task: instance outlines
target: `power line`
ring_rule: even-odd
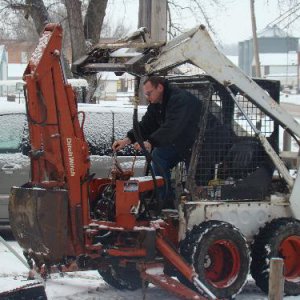
[[[281,28],[283,29],[287,28],[293,23],[300,17],[300,15],[298,15],[290,21],[283,27]]]
[[[267,24],[267,26],[277,25],[281,23],[289,17],[297,12],[300,8],[300,3],[299,3],[295,5],[282,14],[275,18],[274,20]]]

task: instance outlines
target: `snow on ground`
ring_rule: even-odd
[[[84,272],[80,272],[66,273],[63,278],[57,274],[52,274],[50,279],[45,282],[48,300],[94,300],[98,299],[105,300],[139,300],[143,299],[143,295],[142,290],[132,291],[121,291],[114,288],[105,283],[96,271],[88,271]],[[1,267],[0,274],[0,293],[14,287],[21,286],[27,283],[26,279],[28,274],[27,270],[23,264],[0,242],[0,263]],[[237,296],[236,300],[267,300],[267,296],[262,293],[255,285],[251,277],[241,293]],[[146,290],[146,300],[153,300],[159,299],[172,300],[178,299],[167,292],[157,287],[150,285]],[[9,240],[9,245],[12,247],[21,255],[22,251],[17,242]],[[300,300],[300,296],[296,297],[285,297],[286,300]]]
[[[280,102],[283,103],[289,103],[293,104],[300,105],[300,94],[289,94],[281,93],[280,96]]]

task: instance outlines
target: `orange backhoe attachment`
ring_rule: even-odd
[[[48,24],[43,33],[25,71],[23,79],[26,83],[26,102],[31,148],[30,154],[31,166],[31,181],[21,188],[12,191],[10,210],[10,218],[13,231],[19,236],[23,246],[28,249],[34,240],[45,243],[45,235],[54,244],[53,236],[60,236],[59,241],[64,243],[55,246],[61,248],[60,258],[65,252],[65,241],[69,241],[74,251],[68,254],[83,252],[82,227],[87,221],[88,185],[87,181],[90,163],[87,143],[84,137],[82,126],[79,121],[75,96],[71,86],[67,82],[64,74],[60,57],[62,41],[62,28],[55,24]],[[64,217],[65,226],[61,227],[61,224],[54,224],[59,217]],[[49,195],[48,190],[56,194],[52,199]],[[53,248],[46,243],[45,248]],[[23,226],[19,225],[21,217]],[[49,225],[55,225],[55,229]],[[43,193],[38,189],[43,189]],[[24,231],[28,234],[23,235]]]

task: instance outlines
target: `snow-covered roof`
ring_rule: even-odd
[[[121,78],[133,79],[135,77],[125,72],[122,76],[118,76],[113,72],[102,72],[98,74],[100,75],[98,76],[101,76],[101,80],[107,80],[116,81],[120,79]]]
[[[87,80],[83,79],[67,79],[68,83],[70,84],[74,87],[88,87],[88,83]]]
[[[27,65],[28,64],[10,64],[12,63],[8,64],[8,77],[11,78],[22,78],[24,72]]]
[[[283,30],[281,29],[276,25],[272,25],[274,26],[268,26],[261,31],[259,32],[257,36],[260,38],[267,38],[282,37],[286,37],[290,36]]]
[[[259,56],[260,64],[263,66],[276,66],[297,65],[297,53],[295,52],[290,52],[286,53],[263,53],[259,54]],[[252,65],[254,65],[254,59],[253,57]]]

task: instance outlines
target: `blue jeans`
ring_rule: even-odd
[[[152,159],[153,157],[152,165],[154,172],[155,176],[163,176],[166,181],[165,187],[159,188],[159,195],[162,201],[166,202],[170,199],[174,198],[174,193],[171,188],[171,169],[177,165],[182,159],[177,152],[174,146],[167,146],[163,147],[155,147],[152,153]],[[161,203],[163,207],[165,203]]]

